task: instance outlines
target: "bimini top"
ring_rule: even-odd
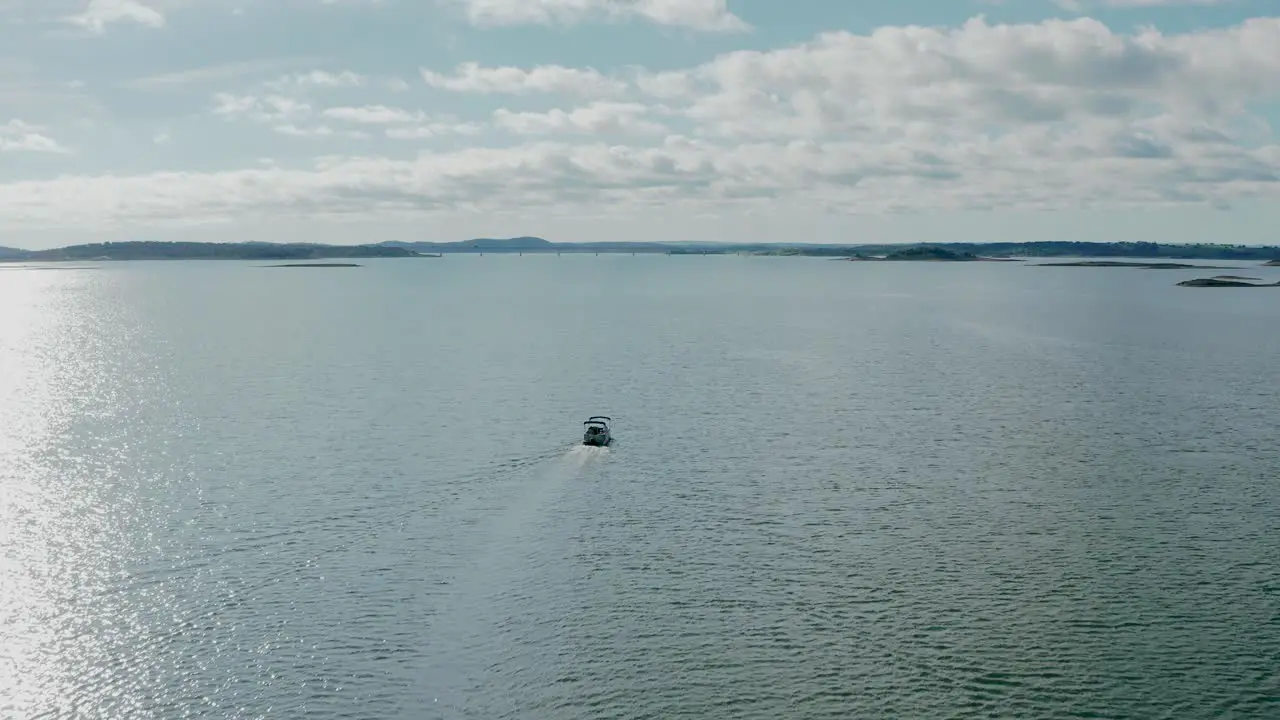
[[[611,418],[604,416],[592,416],[589,420],[584,422],[584,425],[604,425],[608,422],[611,422]]]

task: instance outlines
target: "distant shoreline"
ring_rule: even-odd
[[[270,268],[358,268],[364,266],[354,263],[287,263],[285,264],[279,264],[263,266]]]
[[[1109,261],[1119,266],[1156,265],[1165,260],[1232,260],[1280,266],[1280,246],[1255,247],[1220,244],[1171,245],[1148,243],[1100,243],[1078,242],[856,244],[636,242],[555,243],[540,238],[526,237],[503,239],[481,239],[457,242],[389,242],[348,246],[307,243],[282,244],[258,242],[236,243],[155,242],[147,241],[78,245],[46,250],[29,250],[0,247],[0,263],[43,262],[102,262],[176,260],[240,260],[302,262],[328,260],[438,258],[453,255],[563,255],[604,254],[692,256],[713,255],[738,255],[772,257],[817,257],[861,261],[956,262],[1002,262],[1039,258],[1122,258],[1129,262]],[[1099,265],[1098,259],[1061,265]]]
[[[1036,263],[1036,267],[1081,267],[1104,268],[1118,268],[1116,267],[1163,270],[1202,269],[1234,269],[1230,267],[1197,264],[1150,262],[1101,261],[1095,260],[1083,260],[1072,262],[1044,263]]]
[[[401,258],[418,257],[418,253],[403,248],[374,245],[339,246],[312,244],[158,242],[99,243],[36,251],[0,247],[0,262],[107,262],[175,260],[247,260],[292,262],[381,258]]]

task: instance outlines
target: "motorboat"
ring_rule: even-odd
[[[585,428],[583,442],[584,445],[604,447],[608,445],[611,441],[611,432],[609,424],[611,422],[611,418],[604,416],[593,416],[584,423]]]

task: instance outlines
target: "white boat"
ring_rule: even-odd
[[[611,432],[609,424],[611,422],[611,418],[604,416],[594,416],[584,423],[585,428],[583,441],[583,445],[598,446],[602,447],[607,446],[611,441]]]

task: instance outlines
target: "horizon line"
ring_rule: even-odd
[[[1212,247],[1265,249],[1280,248],[1277,244],[1228,243],[1204,241],[1169,242],[1068,240],[987,241],[983,242],[963,241],[939,241],[919,240],[915,241],[875,242],[736,241],[730,240],[574,240],[556,241],[533,235],[520,235],[508,237],[476,237],[459,240],[386,240],[368,243],[287,242],[263,240],[233,241],[172,240],[111,240],[70,244],[39,249],[0,244],[0,248],[25,252],[43,252],[98,245],[173,244],[190,244],[236,246],[258,245],[332,247],[379,247],[391,245],[420,245],[455,246],[484,241],[505,242],[520,240],[537,240],[553,245],[580,245],[585,246],[605,244],[624,245],[716,245],[750,247],[810,247],[853,248],[858,247],[932,245],[938,246],[955,245],[983,246],[1000,245],[1086,244],[1091,245],[1137,245],[1187,247]]]

